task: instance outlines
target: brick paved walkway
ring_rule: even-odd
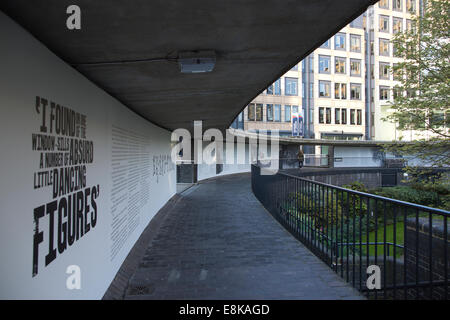
[[[185,191],[162,223],[130,281],[124,299],[362,299],[358,292],[349,286],[274,220],[254,196],[251,190],[249,173],[212,179],[201,183]]]

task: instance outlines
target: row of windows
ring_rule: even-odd
[[[395,99],[398,97],[403,96],[410,97],[414,97],[416,96],[416,92],[415,88],[407,90],[402,93],[402,91],[398,88],[391,88],[387,86],[379,86],[379,100],[390,100],[390,95],[392,90],[393,98]]]
[[[298,94],[298,78],[286,77],[285,76],[284,81],[285,87],[284,94],[287,95],[297,96]],[[271,85],[267,88],[266,93],[268,94],[281,95],[281,79],[278,79]]]
[[[379,31],[382,32],[389,33],[390,31],[390,17],[385,15],[379,15]],[[400,33],[398,32],[403,32],[403,19],[398,17],[392,17],[392,33],[395,34]],[[413,23],[410,19],[406,19],[406,31],[410,31],[413,30]]]
[[[417,8],[417,0],[406,0],[406,9],[408,12],[415,13]],[[392,0],[392,9],[396,11],[403,11],[404,5],[404,0]],[[379,3],[379,7],[385,9],[390,9],[390,0],[380,0]]]
[[[264,108],[266,115],[266,121],[273,122],[271,121],[278,122],[291,122],[291,113],[298,113],[299,108],[295,105],[284,105],[283,107],[284,115],[284,119],[282,119],[282,106],[278,104],[268,104],[264,107],[263,104],[250,104],[247,111],[248,113],[248,121],[264,121]]]
[[[340,32],[334,36],[334,49],[337,50],[346,50],[346,33]],[[350,39],[350,51],[355,52],[361,52],[361,36],[359,35],[351,34],[349,35]],[[331,49],[331,39],[329,39],[324,43],[322,44],[321,48]]]
[[[331,74],[331,57],[326,55],[319,55],[319,73],[327,74]],[[343,57],[335,57],[334,60],[335,62],[334,73],[339,74],[347,74],[347,58]],[[361,76],[361,59],[350,59],[350,76]]]
[[[388,39],[380,38],[379,39],[379,55],[382,56],[390,56],[390,42]],[[401,57],[401,56],[397,51],[395,46],[393,46],[393,57]],[[371,55],[374,55],[374,43],[372,40],[370,43],[370,51]]]
[[[320,124],[332,124],[332,108],[319,107],[319,118],[318,120]],[[334,124],[347,124],[347,108],[334,108]],[[362,125],[362,110],[358,109],[350,109],[350,118],[349,124],[354,125]]]
[[[334,83],[334,99],[347,99],[347,87],[348,87],[346,83]],[[319,98],[331,98],[331,81],[324,81],[320,80],[319,83]],[[350,100],[361,100],[361,84],[351,83],[350,86]]]

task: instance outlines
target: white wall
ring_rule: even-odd
[[[154,215],[176,191],[175,168],[167,157],[170,156],[170,133],[151,124],[132,112],[62,61],[9,18],[0,13],[0,109],[0,171],[0,299],[16,298],[97,299],[102,297],[129,251]],[[86,182],[81,191],[88,189],[91,194],[81,193],[79,205],[85,209],[83,197],[91,207],[79,213],[90,223],[90,230],[59,253],[58,234],[64,239],[64,232],[58,233],[58,225],[68,223],[63,202],[76,196],[78,191],[53,197],[51,185],[35,189],[35,173],[54,170],[40,166],[40,156],[56,149],[45,151],[33,150],[32,134],[44,134],[57,138],[64,137],[55,133],[55,126],[50,133],[50,102],[46,109],[47,133],[40,132],[43,108],[39,99],[39,114],[36,107],[36,97],[44,98],[68,108],[86,117],[86,137],[67,136],[68,141],[91,141],[93,145],[93,162],[86,164]],[[66,270],[69,265],[78,265],[81,269],[81,290],[68,290],[66,286]],[[51,217],[53,217],[55,258],[45,267],[45,258],[49,251]],[[42,232],[42,242],[38,243],[37,275],[33,276],[33,247],[35,236]],[[34,211],[39,212],[40,208],[51,211],[38,219],[38,231],[34,222]],[[58,209],[52,214],[52,203],[61,209],[61,221],[58,215]],[[57,168],[72,166],[64,163]],[[66,157],[67,151],[60,151]],[[98,209],[95,216],[95,203]]]
[[[226,143],[224,143],[223,148],[224,152],[223,153],[224,160],[223,171],[217,174],[216,171],[216,163],[210,164],[202,163],[197,166],[198,181],[218,176],[237,173],[250,172],[251,170],[249,151],[250,144],[240,143],[236,143],[234,147],[234,163],[228,163],[225,161],[226,153]],[[203,151],[208,145],[212,142],[203,142]]]
[[[350,147],[336,146],[334,149],[334,156],[335,158],[334,167],[380,167],[382,164],[382,160],[374,158],[374,154],[377,152],[377,148],[369,147]],[[336,161],[336,158],[341,158],[341,161]]]

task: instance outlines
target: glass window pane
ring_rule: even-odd
[[[389,16],[381,15],[379,17],[379,31],[382,32],[389,32]]]
[[[345,74],[346,72],[346,58],[339,57],[335,57],[335,73],[341,74]]]
[[[389,40],[380,38],[379,41],[379,51],[380,55],[387,56],[389,56]]]
[[[254,104],[250,104],[248,107],[248,120],[250,121],[254,121],[255,119],[255,106]]]
[[[401,18],[393,17],[393,33],[396,34],[403,31],[403,19]]]
[[[330,85],[331,85],[329,81],[319,81],[319,97],[321,97],[330,98]]]
[[[340,108],[336,108],[335,111],[335,124],[340,124]]]
[[[291,106],[287,105],[285,105],[285,122],[291,122]]]
[[[278,79],[274,84],[274,94],[277,95],[281,95],[281,79]]]
[[[256,121],[262,121],[263,119],[263,105],[261,104],[257,104],[256,107]]]
[[[389,7],[389,1],[391,0],[380,0],[379,3],[379,7],[384,9],[388,9]]]
[[[285,80],[285,95],[298,95],[298,79],[296,78],[290,78],[286,77]]]
[[[353,52],[361,52],[361,37],[358,35],[350,35],[350,50]]]
[[[281,105],[276,104],[275,106],[274,104],[274,121],[280,122],[281,120]]]
[[[330,73],[330,56],[327,56],[319,55],[319,73]]]
[[[327,124],[331,124],[331,108],[326,108],[326,122]]]
[[[271,104],[267,104],[266,109],[266,115],[267,121],[273,121],[273,105]]]
[[[361,60],[357,59],[351,59],[350,62],[350,66],[351,76],[361,76]]]
[[[402,11],[402,1],[404,0],[393,0],[393,10]]]
[[[347,109],[342,109],[341,115],[342,115],[341,123],[344,124],[348,123],[347,122]]]
[[[361,84],[351,84],[350,89],[351,90],[351,94],[350,99],[355,100],[361,100]]]
[[[337,33],[334,38],[335,40],[335,49],[340,50],[345,50],[346,46],[345,36],[346,37],[345,33]]]

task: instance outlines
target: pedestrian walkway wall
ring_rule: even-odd
[[[227,147],[226,143],[223,143],[223,154],[222,156],[223,160],[219,162],[216,154],[213,158],[215,162],[210,164],[203,162],[197,166],[198,174],[198,181],[214,177],[223,175],[247,172],[251,172],[251,168],[250,161],[251,163],[250,149],[250,145],[243,143],[234,143],[234,151],[232,152],[233,160],[228,162],[226,158],[227,151]],[[207,152],[207,148],[212,142],[203,142],[203,148],[204,152]],[[221,162],[224,164],[219,164]]]
[[[100,89],[56,56],[18,25],[0,12],[0,109],[0,171],[0,299],[16,298],[97,299],[101,298],[133,245],[154,215],[176,192],[175,167],[170,160],[170,133],[146,121]]]

